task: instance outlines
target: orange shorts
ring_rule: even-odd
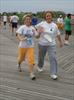
[[[25,58],[26,56],[29,64],[30,65],[31,65],[35,64],[34,53],[34,48],[19,48],[18,55],[18,62],[20,63],[25,60]]]

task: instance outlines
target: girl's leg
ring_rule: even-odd
[[[21,66],[20,66],[22,62],[25,58],[25,54],[26,50],[25,48],[19,48],[18,55],[18,66],[20,73],[22,71],[21,68]]]
[[[29,67],[30,76],[32,80],[36,79],[34,73],[34,67],[35,63],[34,52],[34,48],[28,48],[27,51],[27,55],[28,59]]]

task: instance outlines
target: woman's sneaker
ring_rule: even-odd
[[[37,79],[36,78],[34,74],[32,73],[30,73],[30,78],[33,80]]]
[[[51,77],[53,80],[57,80],[58,76],[54,74],[55,75],[51,75]]]
[[[64,44],[66,45],[69,45],[69,42],[67,41],[66,40]]]

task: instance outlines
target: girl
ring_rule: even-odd
[[[20,41],[19,46],[18,61],[18,67],[20,72],[21,70],[21,66],[20,66],[22,62],[23,60],[24,62],[25,57],[27,57],[29,65],[29,70],[31,79],[33,80],[37,79],[36,78],[33,72],[34,67],[35,63],[34,54],[34,45],[33,36],[37,34],[36,30],[35,29],[32,25],[32,16],[29,14],[28,14],[23,17],[24,21],[24,25],[23,25],[16,31],[17,35],[17,37],[19,40]]]

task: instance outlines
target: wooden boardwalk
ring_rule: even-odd
[[[36,77],[37,77],[36,81],[34,81],[30,80],[28,71],[28,67],[27,62],[26,62],[22,64],[22,68],[23,72],[18,72],[17,65],[17,54],[18,42],[15,37],[16,36],[11,36],[11,31],[10,33],[9,29],[5,29],[7,30],[1,30],[0,35],[0,100],[74,100],[74,37],[71,36],[70,41],[71,44],[68,46],[64,46],[63,48],[59,48],[57,45],[57,58],[59,66],[58,69],[58,75],[59,77],[57,81],[52,80],[49,76],[49,65],[47,56],[46,59],[44,67],[44,72],[40,73],[38,73],[36,69],[37,65],[35,67]],[[35,40],[36,42],[36,63],[37,61],[37,40]],[[63,39],[63,36],[62,37]]]

